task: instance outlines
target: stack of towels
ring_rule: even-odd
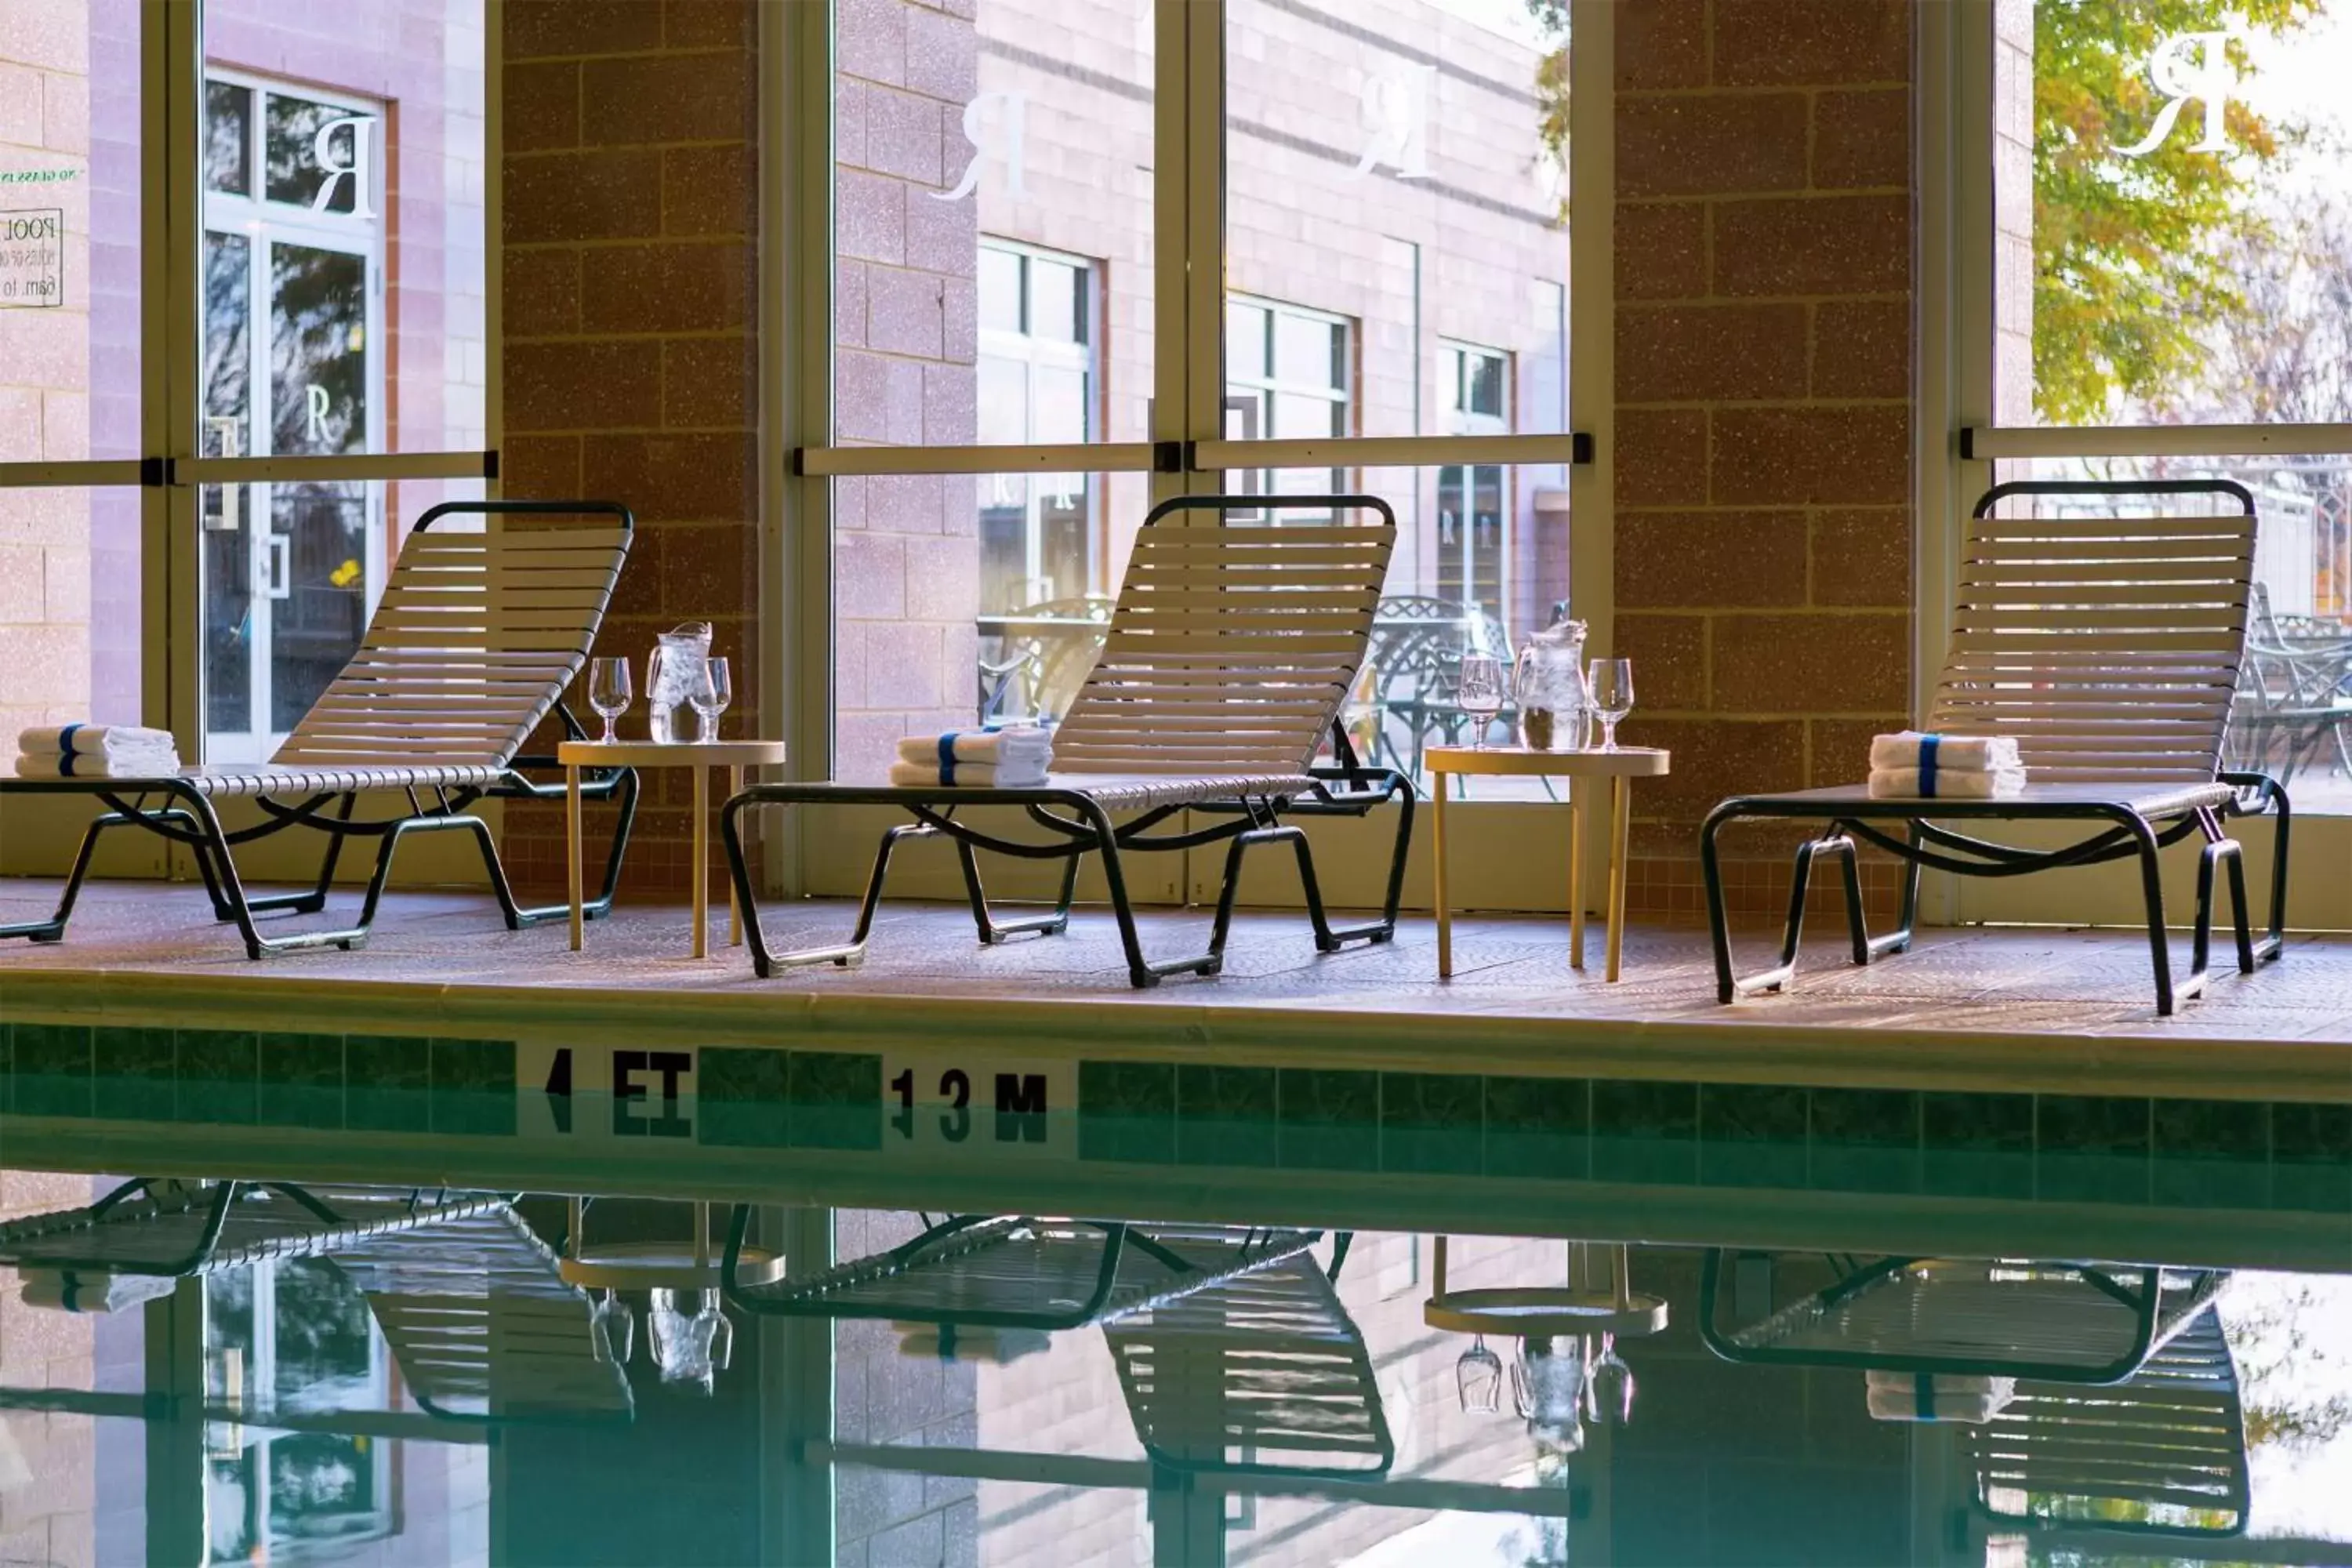
[[[1987,799],[2011,798],[2022,792],[2027,775],[2014,738],[1949,735],[1907,731],[1875,736],[1872,745],[1868,787],[1873,798],[1927,798]]]
[[[2013,1378],[1905,1373],[1874,1368],[1866,1371],[1866,1398],[1870,1417],[1883,1421],[1920,1422],[1953,1422],[1981,1425],[1990,1422],[2016,1396]]]
[[[15,773],[26,778],[151,778],[176,774],[182,768],[170,731],[117,725],[77,724],[29,729],[20,731]]]
[[[1052,742],[1049,729],[1023,725],[995,730],[962,731],[902,740],[888,776],[892,787],[1036,788],[1045,784],[1051,763]]]

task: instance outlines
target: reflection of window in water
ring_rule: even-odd
[[[205,1374],[208,1399],[231,1405],[309,1411],[382,1408],[388,1394],[387,1360],[363,1295],[341,1270],[324,1259],[286,1259],[206,1277]],[[207,1430],[205,1486],[208,1531],[214,1562],[263,1562],[313,1542],[380,1539],[392,1533],[388,1445],[362,1436],[273,1432],[237,1424],[214,1423]]]

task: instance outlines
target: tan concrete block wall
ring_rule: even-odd
[[[503,277],[505,493],[510,497],[620,499],[635,510],[638,534],[596,651],[631,657],[640,678],[656,634],[688,620],[711,621],[715,651],[731,658],[736,695],[721,732],[747,733],[757,711],[756,189],[756,7],[752,0],[631,0],[625,4],[511,0],[506,8]],[[629,896],[673,897],[685,887],[691,837],[689,780],[683,771],[649,771],[623,887]],[[562,810],[520,806],[507,812],[505,851],[511,872],[541,891],[563,885]],[[610,831],[602,814],[591,816],[591,837]],[[642,703],[624,722],[643,733]]]
[[[87,1564],[95,1561],[96,1423],[89,1416],[28,1411],[0,1413],[0,1563]],[[27,1307],[19,1300],[16,1271],[0,1268],[0,1384],[20,1389],[90,1389],[93,1385],[93,1330],[89,1320],[60,1311]],[[0,1171],[0,1220],[78,1206],[94,1196],[89,1177]]]
[[[1617,44],[1616,595],[1618,651],[1636,660],[1639,703],[1624,738],[1675,750],[1674,775],[1639,792],[1630,905],[1646,916],[1697,913],[1696,826],[1714,802],[1730,794],[1844,782],[1859,774],[1868,735],[1906,719],[1911,660],[1912,443],[1911,6],[1907,0],[1632,0],[1619,10]],[[1764,835],[1733,844],[1728,882],[1742,912],[1775,911],[1786,898],[1785,838]],[[1888,868],[1872,867],[1874,893],[1892,888]]]
[[[58,217],[65,278],[62,303],[47,306],[0,305],[0,461],[77,460],[89,457],[90,294],[89,38],[85,0],[14,0],[0,10],[0,172],[20,176],[0,186],[0,216]],[[90,697],[90,495],[85,490],[11,491],[0,496],[0,734],[10,745],[19,728],[87,718]]]

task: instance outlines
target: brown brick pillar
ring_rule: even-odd
[[[1725,795],[1851,781],[1865,770],[1868,736],[1905,721],[1910,664],[1912,311],[1911,0],[1625,0],[1616,19],[1616,624],[1619,650],[1637,661],[1638,708],[1626,738],[1675,749],[1674,776],[1640,792],[1631,902],[1644,914],[1697,912],[1696,826]],[[1786,894],[1785,836],[1727,840],[1735,909],[1776,912]]]
[[[714,623],[714,649],[732,658],[736,695],[722,732],[743,733],[758,710],[756,358],[756,37],[754,0],[510,0],[505,10],[503,199],[504,461],[507,496],[614,499],[634,509],[639,532],[596,651],[635,658],[642,691],[644,659],[656,632],[689,619]],[[686,883],[690,783],[683,771],[648,773],[624,893],[675,897]],[[510,870],[543,892],[562,886],[563,827],[560,807],[510,809],[504,840]],[[623,721],[642,735],[643,705]],[[610,821],[591,818],[591,845]]]

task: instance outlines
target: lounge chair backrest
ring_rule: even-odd
[[[427,510],[406,539],[361,647],[276,752],[278,764],[506,765],[583,667],[628,550],[633,523],[627,510],[612,502],[448,502]],[[432,526],[451,516],[483,518],[479,531]]]
[[[2044,483],[1998,486],[1979,503],[1962,550],[1949,651],[1927,722],[1931,731],[2015,737],[2032,779],[2044,783],[2210,784],[2214,778],[2246,645],[2256,529],[2252,498],[2243,488],[2222,481],[2172,481],[2134,486]],[[2216,515],[2116,515],[2120,498],[2145,495],[2159,505],[2180,493],[2221,499],[2237,510]],[[2105,497],[2093,515],[1992,516],[2001,501],[2014,496],[2059,499],[2085,494]]]
[[[1393,510],[1374,496],[1182,496],[1154,508],[1138,534],[1102,653],[1055,737],[1055,767],[1064,773],[1171,775],[1290,775],[1307,766],[1323,741],[1363,660],[1397,533]],[[1327,512],[1334,521],[1298,524],[1234,521],[1230,514],[1303,508]],[[1375,514],[1364,521],[1337,521],[1349,511]]]

